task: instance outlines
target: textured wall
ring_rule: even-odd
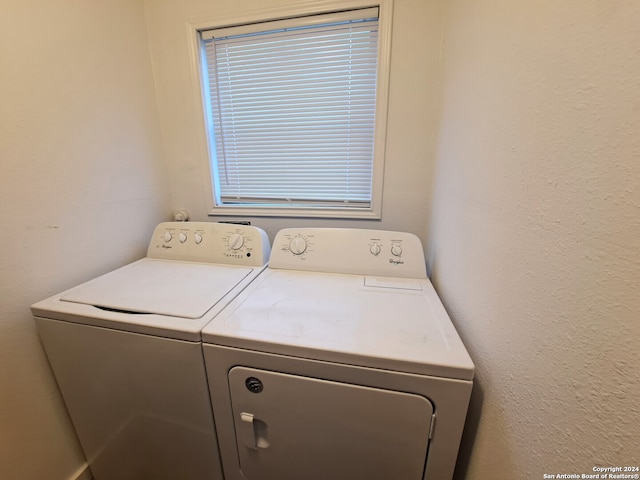
[[[10,480],[67,480],[85,463],[40,345],[29,310],[29,304],[143,255],[154,224],[170,214],[167,198],[152,75],[141,1],[121,0],[82,2],[71,0],[0,0],[0,226],[0,453],[0,478]]]
[[[456,0],[449,2],[444,29],[444,87],[429,264],[435,284],[478,366],[478,376],[458,476],[476,480],[500,478],[543,478],[543,473],[592,473],[592,466],[639,464],[640,435],[640,159],[640,3],[634,0],[586,1],[581,0],[517,2],[505,0]]]

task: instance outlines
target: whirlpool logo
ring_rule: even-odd
[[[395,265],[403,265],[405,262],[403,260],[399,260],[389,259],[389,263]]]

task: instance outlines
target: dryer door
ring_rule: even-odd
[[[229,373],[229,381],[240,466],[243,476],[249,480],[352,480],[356,479],[379,480],[399,479],[408,480],[422,480],[425,465],[433,407],[427,399],[418,395],[235,366]]]

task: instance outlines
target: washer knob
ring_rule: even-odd
[[[241,234],[235,233],[229,237],[229,241],[228,242],[229,246],[232,250],[236,250],[240,249],[243,245],[245,240],[243,236]]]
[[[381,248],[379,244],[372,244],[370,248],[370,253],[374,255],[375,256],[379,255],[381,251]]]
[[[305,252],[307,248],[307,241],[302,237],[296,236],[290,241],[289,246],[289,250],[295,255],[299,255]]]
[[[185,243],[187,240],[187,235],[185,233],[181,232],[179,235],[179,239],[180,243]]]
[[[391,248],[391,252],[393,255],[398,257],[401,256],[402,252],[402,247],[399,245],[393,245]]]
[[[196,244],[200,244],[202,242],[203,238],[201,234],[200,233],[196,233],[194,236],[194,240]]]
[[[169,232],[165,232],[163,238],[166,244],[172,240],[172,234]]]

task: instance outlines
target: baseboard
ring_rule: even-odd
[[[90,469],[88,464],[86,462],[85,464],[78,468],[78,469],[70,478],[70,480],[93,480],[93,477]]]

